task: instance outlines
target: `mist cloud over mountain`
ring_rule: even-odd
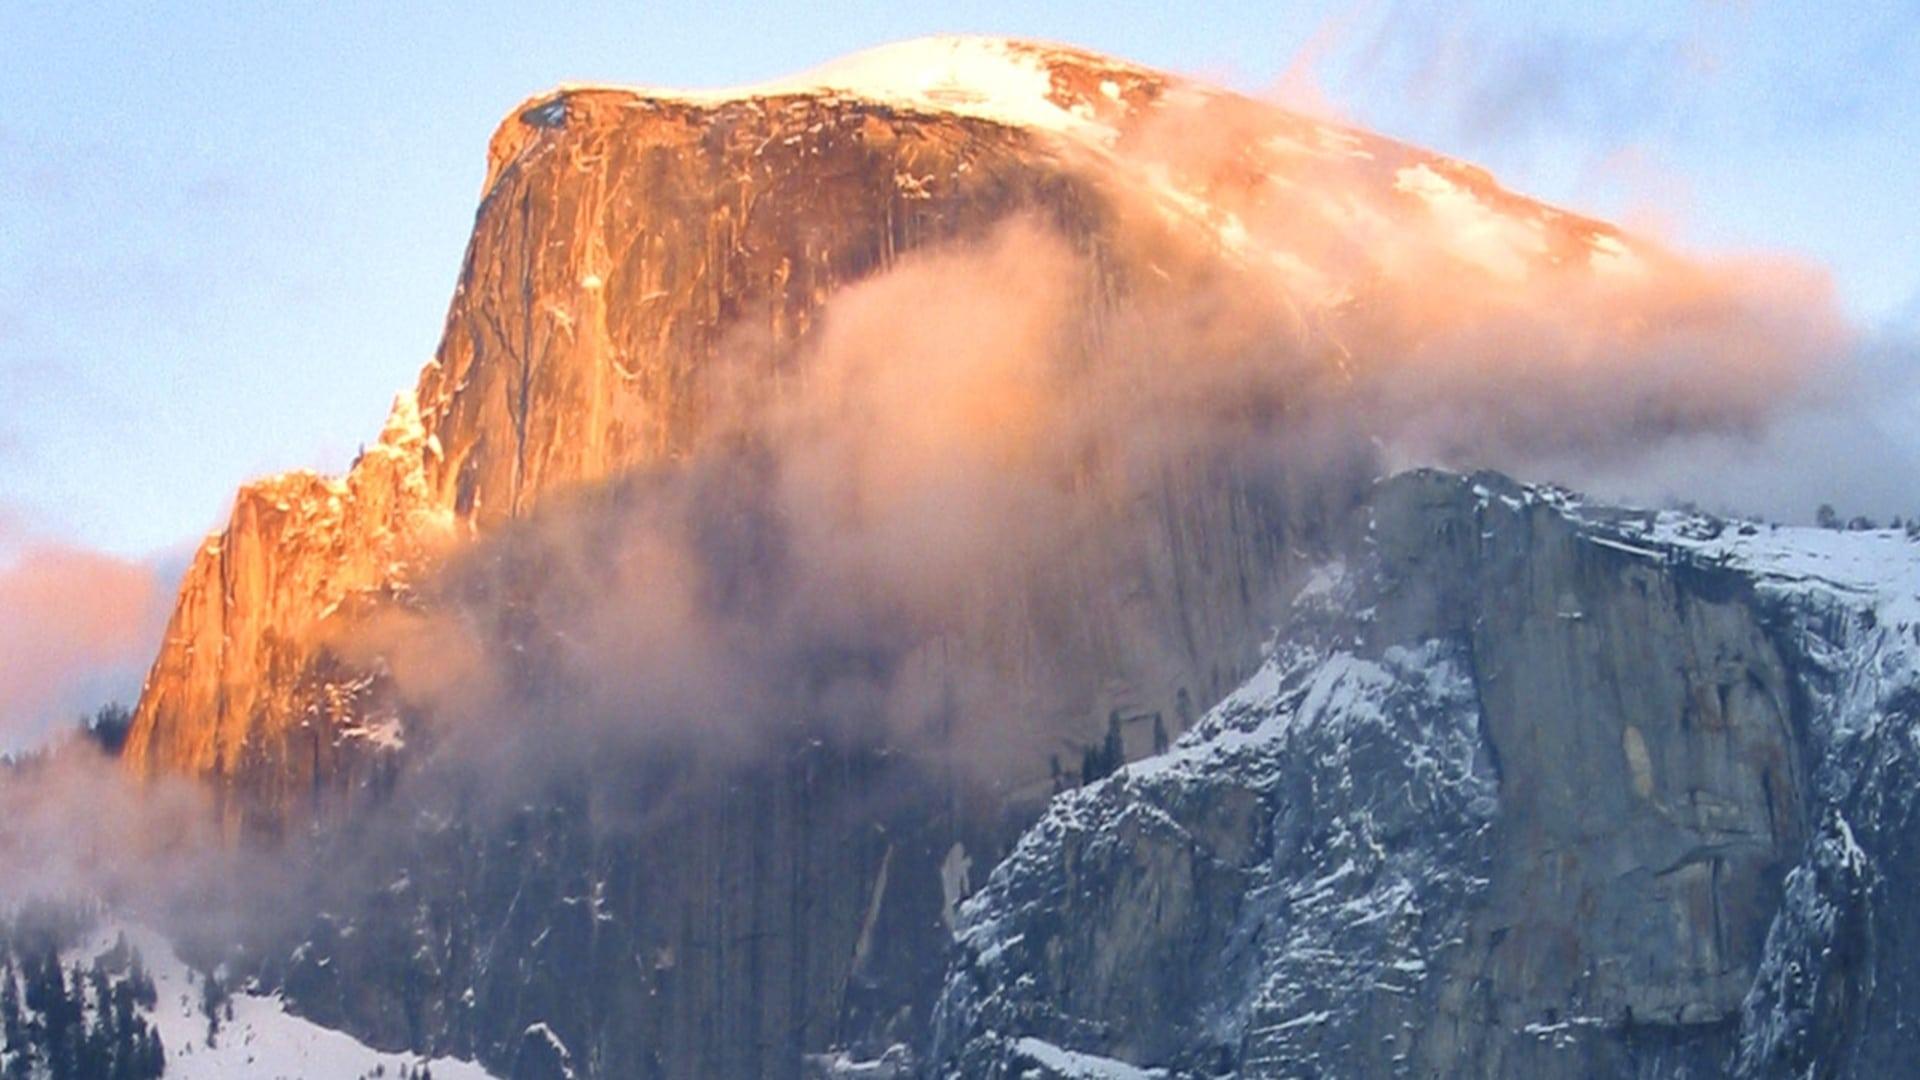
[[[568,86],[530,98],[501,122],[439,349],[342,476],[296,471],[250,481],[191,557],[164,633],[140,628],[162,596],[149,567],[75,550],[21,545],[1,575],[0,736],[39,738],[80,679],[159,643],[119,758],[72,740],[0,777],[0,903],[62,893],[159,921],[302,1013],[381,1045],[468,1058],[525,1076],[856,1075],[891,1060],[990,1076],[1079,1060],[1254,1076],[1297,1064],[1471,1061],[1493,1074],[1593,1075],[1633,1062],[1789,1061],[1802,1049],[1781,1031],[1867,1031],[1850,996],[1806,1001],[1787,973],[1880,953],[1855,925],[1906,926],[1857,887],[1869,858],[1902,875],[1904,754],[1873,741],[1912,718],[1911,542],[1903,530],[1816,531],[1604,506],[1572,492],[1777,517],[1920,506],[1902,409],[1915,397],[1911,338],[1853,325],[1822,268],[1790,255],[1710,252],[1514,194],[1481,168],[1354,127],[1092,52],[1011,39],[946,36],[872,50],[789,79],[723,92]]]

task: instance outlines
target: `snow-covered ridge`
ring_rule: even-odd
[[[1115,1059],[1064,1049],[1044,1040],[1028,1036],[1018,1039],[1014,1047],[1019,1057],[1033,1062],[1049,1071],[1049,1075],[1068,1080],[1161,1080],[1167,1075],[1163,1069],[1142,1069]]]
[[[1089,75],[1098,94],[1117,105],[1126,89],[1144,82],[1163,85],[1166,78],[1150,70],[1071,47],[1021,39],[978,35],[940,35],[901,42],[858,52],[793,76],[741,87],[695,90],[611,84],[568,83],[531,99],[515,111],[515,116],[563,92],[608,91],[629,93],[639,97],[706,105],[792,95],[826,95],[858,99],[905,109],[969,116],[1024,127],[1101,138],[1111,137],[1111,128],[1101,122],[1092,103],[1064,93],[1060,74],[1069,68]]]
[[[1427,957],[1459,931],[1444,913],[1481,887],[1481,839],[1496,804],[1493,778],[1478,749],[1479,714],[1458,650],[1439,640],[1391,650],[1377,661],[1320,645],[1278,641],[1260,670],[1162,755],[1132,763],[1096,783],[1060,794],[978,893],[964,902],[955,938],[962,955],[935,1016],[935,1076],[977,1075],[1000,1063],[1010,1074],[1109,1080],[1214,1074],[1219,1056],[1205,1049],[1149,1069],[1127,1061],[1142,1051],[1127,1030],[1108,1030],[1052,1003],[1073,998],[1062,980],[1084,967],[1110,966],[1129,987],[1173,978],[1150,949],[1118,959],[1076,953],[1070,923],[1108,917],[1107,899],[1124,907],[1129,896],[1194,927],[1208,922],[1181,885],[1188,863],[1221,868],[1241,895],[1228,924],[1208,931],[1225,945],[1208,991],[1220,995],[1203,1020],[1197,1043],[1236,1048],[1246,1075],[1288,1075],[1344,1060],[1325,1038],[1337,1019],[1375,999],[1394,1000],[1413,994],[1428,974]],[[1245,844],[1229,808],[1307,798],[1290,822],[1275,825],[1272,851]],[[1313,785],[1287,787],[1303,765],[1319,778]]]
[[[1768,524],[1682,511],[1625,511],[1592,504],[1563,488],[1522,485],[1516,493],[1496,493],[1477,485],[1479,499],[1545,503],[1581,526],[1588,541],[1632,557],[1679,562],[1735,572],[1749,579],[1757,596],[1786,613],[1788,623],[1794,626],[1798,649],[1837,681],[1841,700],[1823,701],[1814,718],[1822,740],[1860,736],[1880,724],[1889,702],[1907,688],[1920,688],[1920,538],[1902,528],[1842,529]]]
[[[1915,633],[1915,644],[1920,646],[1920,541],[1903,529],[1883,528],[1854,530],[1769,524],[1681,511],[1629,512],[1593,507],[1578,496],[1559,488],[1526,486],[1518,496],[1497,496],[1483,488],[1476,489],[1481,499],[1502,498],[1545,502],[1586,528],[1594,541],[1652,558],[1692,558],[1711,565],[1737,570],[1751,577],[1761,594],[1782,599],[1822,599],[1874,610],[1880,621]]]

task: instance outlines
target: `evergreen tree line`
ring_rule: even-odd
[[[1858,515],[1848,518],[1841,515],[1832,504],[1822,504],[1817,509],[1815,518],[1817,527],[1831,530],[1846,531],[1871,531],[1881,528],[1881,523],[1865,515]],[[1920,516],[1904,520],[1896,515],[1886,526],[1895,530],[1904,530],[1910,539],[1920,540]]]
[[[1074,784],[1088,784],[1112,774],[1126,764],[1125,746],[1122,731],[1123,719],[1118,709],[1110,710],[1106,735],[1100,743],[1083,746],[1078,773],[1070,773],[1063,768],[1058,754],[1051,755],[1049,764],[1053,791],[1058,794]],[[1156,711],[1135,716],[1133,721],[1151,721],[1152,753],[1156,755],[1167,752],[1172,743],[1162,712]],[[1189,696],[1185,688],[1180,688],[1177,700],[1177,714],[1183,723],[1189,722]]]
[[[417,1066],[401,1065],[392,1075],[399,1080],[432,1080],[432,1073],[429,1065],[423,1062]],[[385,1065],[380,1065],[370,1072],[362,1074],[359,1080],[381,1080],[388,1076]]]
[[[119,702],[111,702],[90,713],[80,715],[72,736],[61,736],[24,750],[0,751],[0,782],[4,782],[11,776],[25,776],[67,753],[77,744],[83,746],[90,743],[108,757],[118,757],[123,751],[132,726],[132,710]]]
[[[51,939],[35,941],[0,940],[0,1058],[4,1058],[4,1080],[145,1080],[163,1075],[166,1053],[159,1034],[142,1014],[156,1005],[156,988],[137,950],[129,947],[123,934],[112,949],[96,957],[90,966],[63,966],[56,944]]]
[[[82,734],[96,743],[107,756],[118,757],[123,750],[132,725],[132,710],[118,702],[111,702],[97,709],[92,715],[80,717],[80,729]]]

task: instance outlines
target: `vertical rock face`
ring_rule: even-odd
[[[1466,503],[1453,483],[1406,480],[1388,488],[1377,503],[1375,538],[1390,589],[1380,619],[1397,633],[1401,625],[1468,642],[1486,737],[1500,765],[1502,814],[1493,835],[1495,866],[1486,915],[1467,944],[1485,966],[1461,974],[1462,985],[1485,978],[1493,993],[1461,1008],[1492,1011],[1495,1026],[1510,1029],[1572,1015],[1682,1027],[1726,1022],[1748,989],[1785,866],[1804,841],[1804,771],[1794,730],[1790,669],[1769,638],[1746,581],[1731,572],[1677,569],[1581,529],[1562,515],[1506,489]]]
[[[302,1014],[386,1045],[437,1045],[508,1075],[529,1065],[524,1032],[542,1027],[582,1074],[612,1076],[753,1076],[798,1074],[804,1052],[867,1039],[915,1043],[944,970],[942,900],[936,866],[956,842],[980,842],[936,800],[910,801],[898,792],[937,790],[940,780],[883,757],[818,748],[698,781],[675,777],[685,762],[662,760],[566,776],[526,811],[507,817],[458,820],[403,835],[406,848],[373,859],[385,874],[370,897],[336,892],[286,961],[267,970]],[[327,854],[336,874],[351,877],[365,855],[346,844]]]
[[[421,408],[447,452],[431,480],[436,498],[479,526],[525,514],[542,494],[690,452],[714,387],[710,376],[730,343],[741,354],[775,353],[802,337],[826,297],[921,245],[977,235],[1011,214],[1030,210],[1083,237],[1099,228],[1103,214],[1092,186],[1068,173],[1026,131],[954,117],[909,114],[801,94],[707,105],[618,91],[581,90],[531,104],[507,123],[518,141],[495,140],[500,161],[489,182],[440,355],[421,377]]]

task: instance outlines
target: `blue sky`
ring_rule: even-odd
[[[0,16],[0,338],[0,558],[28,537],[146,560],[177,551],[220,521],[234,486],[250,475],[296,466],[340,470],[434,348],[478,195],[488,134],[516,101],[560,81],[593,80],[699,86],[762,80],[884,41],[947,30],[1004,32],[1070,41],[1252,90],[1320,100],[1360,125],[1481,162],[1517,190],[1631,222],[1652,222],[1693,247],[1785,250],[1828,265],[1849,311],[1868,326],[1913,311],[1920,286],[1920,7],[1904,2],[1843,4],[1576,3],[1435,5],[1234,3],[1194,6],[1059,2],[754,6],[656,1],[643,4],[36,4],[7,0]]]

